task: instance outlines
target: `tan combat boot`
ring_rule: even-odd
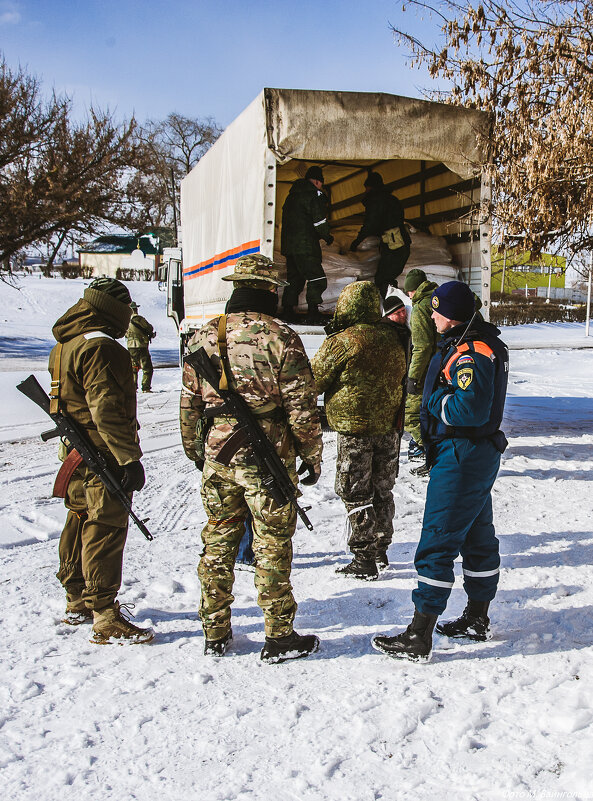
[[[154,639],[154,631],[150,628],[141,628],[131,623],[128,617],[122,615],[122,611],[132,614],[126,605],[121,606],[117,600],[113,605],[93,613],[94,618],[93,635],[90,642],[96,644],[110,644],[114,643],[123,644],[133,644],[148,643]]]
[[[61,621],[61,622],[69,625],[76,626],[93,620],[93,611],[87,608],[83,599],[80,597],[73,600],[67,600],[67,604],[65,614]]]

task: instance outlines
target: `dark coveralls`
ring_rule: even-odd
[[[391,193],[387,187],[382,186],[371,189],[362,200],[365,210],[365,214],[362,226],[354,241],[358,244],[368,236],[376,236],[380,237],[379,248],[380,256],[374,281],[384,300],[389,286],[397,287],[397,279],[403,270],[410,254],[411,237],[404,223],[404,212],[400,200]],[[395,250],[391,249],[381,238],[384,233],[391,229],[399,229],[404,244]]]
[[[499,338],[500,331],[488,322],[480,321],[474,324],[459,346],[455,344],[468,324],[464,323],[447,332],[429,366],[425,383],[421,416],[422,435],[431,469],[420,541],[415,556],[418,584],[412,595],[414,605],[420,613],[440,615],[445,609],[454,581],[454,561],[461,552],[463,561],[464,589],[470,599],[483,602],[491,601],[496,593],[500,566],[499,547],[493,524],[491,492],[507,442],[499,427],[502,419],[508,379],[508,348]]]

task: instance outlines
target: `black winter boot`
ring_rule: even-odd
[[[204,655],[208,656],[221,657],[226,653],[232,641],[232,630],[229,630],[225,636],[217,640],[210,640],[206,639],[204,645]]]
[[[378,550],[375,557],[375,561],[378,569],[380,571],[386,570],[389,566],[389,562],[386,548],[385,550]]]
[[[378,579],[378,572],[377,565],[374,559],[364,559],[355,554],[352,562],[344,566],[338,567],[335,572],[340,575],[346,576],[369,581]]]
[[[438,615],[424,614],[415,609],[412,622],[403,633],[393,637],[379,636],[374,637],[372,641],[373,648],[392,657],[403,658],[413,661],[430,661],[432,646],[432,634]]]
[[[480,642],[485,641],[491,638],[490,621],[487,615],[489,606],[489,602],[481,602],[469,599],[464,611],[460,617],[454,620],[439,625],[435,628],[438,634],[454,638],[464,638]]]
[[[410,441],[408,448],[408,461],[425,461],[425,450],[423,446],[418,443],[412,438]]]
[[[303,658],[318,651],[320,642],[319,638],[315,635],[307,635],[301,636],[294,629],[291,634],[281,637],[276,638],[266,637],[264,646],[260,655],[261,660],[268,663],[279,663],[294,659]]]

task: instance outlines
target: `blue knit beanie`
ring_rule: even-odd
[[[468,285],[459,281],[451,281],[443,284],[435,289],[431,297],[431,303],[432,309],[450,320],[456,320],[462,322],[469,320],[475,312],[475,299],[473,293]]]

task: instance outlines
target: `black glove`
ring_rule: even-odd
[[[316,484],[320,477],[321,473],[320,465],[316,466],[303,461],[297,471],[298,475],[308,474],[300,480],[303,485],[312,485]]]
[[[145,484],[145,476],[144,469],[140,461],[136,461],[123,466],[123,474],[121,482],[122,488],[128,493],[141,490]]]
[[[327,244],[328,245],[332,245],[334,241],[334,237],[330,234],[325,240]]]
[[[359,243],[360,242],[356,239],[354,240],[353,240],[350,246],[350,251],[354,252],[357,250]]]
[[[195,461],[195,465],[197,469],[201,472],[203,471],[205,462],[203,459],[196,458]]]
[[[421,393],[418,387],[418,381],[409,377],[407,379],[407,395],[417,395]]]

